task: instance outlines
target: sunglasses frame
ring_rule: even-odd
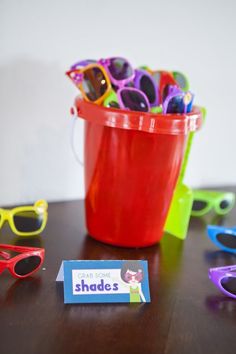
[[[119,88],[120,88],[131,82],[134,78],[135,76],[135,72],[128,60],[122,57],[109,57],[111,58],[101,59],[97,62],[102,65],[105,69],[109,76],[111,83]],[[112,59],[121,59],[125,61],[129,65],[132,70],[132,74],[131,76],[127,78],[122,80],[118,80],[113,77],[109,69],[109,65],[110,65]]]
[[[119,109],[120,107],[118,99],[116,92],[112,89],[108,96],[106,98],[103,103],[103,106],[108,108]],[[159,114],[163,112],[162,106],[161,105],[159,106],[155,106],[150,108],[150,112],[155,114]],[[116,103],[119,107],[111,106],[110,103],[112,102]]]
[[[11,209],[6,209],[0,208],[0,229],[7,220],[11,229],[16,235],[21,236],[32,236],[40,234],[44,229],[46,225],[48,217],[47,208],[48,210],[48,203],[44,200],[38,200],[31,206],[22,206]],[[14,222],[14,215],[18,213],[27,212],[29,211],[39,213],[43,216],[43,221],[41,226],[38,230],[30,232],[24,232],[17,230],[17,229]]]
[[[105,99],[103,103],[103,106],[106,107],[110,107],[110,103],[113,102],[117,103],[119,106],[118,98],[116,93],[112,88],[109,94]],[[111,108],[115,108],[117,107],[113,107]]]
[[[86,101],[91,102],[97,104],[101,104],[108,95],[112,87],[111,82],[108,75],[106,71],[102,65],[95,63],[93,63],[86,66],[80,68],[67,71],[66,74],[72,81],[79,90],[80,90],[83,97]],[[107,87],[107,89],[105,93],[95,101],[90,100],[84,90],[82,85],[84,74],[87,70],[94,69],[92,68],[96,68],[100,69],[104,76],[106,81]],[[76,79],[72,78],[72,74],[76,74]]]
[[[219,234],[223,234],[235,237],[235,242],[236,240],[236,227],[229,228],[227,227],[215,225],[208,225],[207,228],[207,232],[208,236],[213,243],[219,248],[224,251],[236,254],[236,246],[235,249],[231,248],[224,245],[217,239],[217,235]]]
[[[189,86],[189,81],[185,75],[181,72],[177,71],[173,71],[172,74],[178,86],[184,91],[189,91],[190,85]],[[181,85],[177,78],[178,76],[183,78],[182,79],[185,81],[185,86]]]
[[[121,93],[126,90],[127,91],[136,92],[140,94],[144,99],[146,102],[148,109],[148,111],[137,111],[140,112],[149,112],[151,108],[147,97],[145,94],[145,93],[138,89],[131,87],[121,87],[123,88],[119,88],[117,92],[118,103],[119,103],[121,109],[130,110],[131,112],[131,109],[130,109],[124,105],[122,98]]]
[[[134,278],[135,280],[136,281],[140,283],[143,279],[143,272],[142,270],[140,271],[135,272],[135,274],[133,274],[128,271],[124,274],[124,277],[127,282],[128,282]]]
[[[221,280],[226,277],[231,277],[236,278],[236,265],[230,265],[232,266],[228,266],[220,267],[210,268],[208,272],[209,279],[220,289],[222,293],[235,299],[236,299],[236,295],[233,294],[224,289],[222,285],[221,284]]]
[[[85,59],[87,60],[82,60],[78,62],[77,62],[70,67],[70,70],[78,70],[83,67],[87,66],[91,64],[96,64],[97,62],[96,60],[90,59]]]
[[[159,103],[161,103],[163,102],[163,98],[164,90],[167,85],[170,85],[180,87],[174,78],[174,77],[172,72],[161,70],[152,70],[148,68],[147,67],[147,71],[152,75],[150,76],[154,77],[156,73],[157,74],[159,75],[159,79],[157,83],[155,80],[156,79],[153,79],[159,89]]]
[[[159,93],[158,95],[159,90],[158,87],[153,78],[149,73],[148,71],[139,69],[137,70],[135,70],[134,85],[135,88],[145,93],[146,97],[149,98],[143,90],[141,90],[140,86],[141,78],[142,80],[143,76],[147,76],[148,78],[152,83],[154,88],[156,98],[155,96],[155,99],[153,103],[151,103],[149,102],[150,107],[155,107],[159,105]]]
[[[235,194],[231,192],[220,192],[216,191],[198,190],[193,190],[193,201],[199,200],[207,203],[206,207],[201,210],[192,210],[191,213],[192,216],[202,216],[206,214],[213,208],[218,215],[224,215],[228,213],[234,206],[235,202]],[[229,203],[229,207],[224,209],[220,208],[220,203],[225,200]]]
[[[15,278],[22,279],[32,275],[34,273],[39,270],[44,260],[45,256],[45,249],[43,248],[27,247],[20,246],[16,246],[4,244],[0,244],[0,256],[1,256],[6,259],[0,259],[0,274],[7,268],[10,272]],[[15,271],[14,269],[16,264],[21,260],[32,256],[36,256],[40,257],[40,263],[37,268],[30,272],[25,275],[18,275]],[[13,251],[21,253],[11,258],[10,259],[10,254],[4,251],[1,251],[2,249],[8,251]]]
[[[185,114],[190,112],[192,107],[192,103],[194,98],[194,96],[190,91],[186,92],[182,91],[181,89],[176,86],[171,86],[170,85],[168,94],[162,104],[163,109],[163,113],[165,114],[169,114],[169,113],[167,113],[168,107],[169,104],[172,99],[179,96],[180,97],[183,99],[184,108],[184,112],[179,113],[181,114]],[[190,105],[189,112],[188,110],[188,106]],[[188,101],[185,103],[186,98]],[[174,114],[171,111],[170,114]]]

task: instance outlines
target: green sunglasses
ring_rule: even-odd
[[[204,190],[194,190],[193,193],[193,202],[191,215],[194,216],[202,216],[208,213],[211,209],[215,210],[216,214],[220,215],[224,215],[228,213],[233,207],[235,203],[235,194],[230,192],[224,192]]]

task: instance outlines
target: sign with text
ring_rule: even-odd
[[[96,260],[92,261],[64,261],[58,275],[57,280],[63,280],[63,272],[64,274],[64,303],[102,303],[143,302],[150,302],[149,284],[148,277],[148,268],[147,261],[141,260],[117,260],[105,261]]]

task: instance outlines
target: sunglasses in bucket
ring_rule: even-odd
[[[67,76],[73,81],[75,85],[79,88],[84,99],[99,104],[101,104],[109,94],[112,98],[112,103],[104,105],[119,108],[124,108],[148,112],[152,106],[156,106],[158,102],[157,88],[152,78],[149,73],[141,70],[134,70],[128,62],[123,58],[111,58],[109,59],[102,59],[97,63],[91,63],[91,61],[82,61],[74,64],[70,70],[66,72]],[[113,99],[114,92],[112,89],[112,85],[118,89],[119,98]],[[123,87],[127,84],[131,84],[133,87]]]
[[[184,87],[185,91],[188,86],[187,80],[180,72],[172,72],[158,71],[152,72],[148,69],[134,69],[126,59],[121,57],[111,57],[113,58],[101,59],[97,62],[93,60],[83,60],[72,65],[70,70],[65,73],[70,78],[80,91],[85,100],[98,104],[103,104],[105,107],[118,108],[135,111],[158,113],[178,113],[182,114],[191,112],[193,96],[189,91],[185,92],[179,87]],[[162,93],[160,96],[160,89],[156,82],[160,82]],[[165,101],[161,106],[160,103],[165,96]],[[159,79],[155,78],[158,73]]]
[[[234,206],[235,202],[235,194],[230,192],[209,191],[207,190],[194,190],[193,193],[193,202],[191,215],[194,216],[202,216],[206,214],[212,209],[219,215],[224,215],[228,213]]]
[[[146,66],[142,66],[141,68],[149,72],[158,88],[159,88],[159,99],[161,103],[163,101],[163,97],[168,86],[170,85],[174,86],[178,86],[181,90],[186,91],[190,90],[189,89],[189,82],[186,76],[182,73],[178,71],[174,71],[156,70],[152,70],[148,67]]]
[[[110,57],[112,58],[101,59],[97,62],[102,65],[108,74],[111,82],[113,85],[119,88],[124,86],[128,84],[134,79],[135,73],[133,68],[129,62],[124,58],[120,57]]]
[[[100,104],[110,92],[112,85],[113,85],[119,88],[127,84],[134,79],[134,70],[126,59],[118,57],[113,57],[115,58],[102,59],[97,62],[93,60],[85,60],[75,63],[71,68],[66,74],[74,83],[80,90],[83,98],[87,100],[95,103]]]
[[[119,89],[116,93],[112,90],[109,95],[104,102],[104,106],[109,107],[126,109],[136,111],[159,113],[170,114],[177,113],[181,114],[188,113],[192,110],[192,105],[194,96],[190,91],[184,92],[176,86],[169,85],[167,94],[162,105],[158,106],[154,106],[157,102],[158,98],[152,95],[152,100],[154,103],[152,106],[150,103],[150,97],[149,100],[146,93],[145,95],[145,89],[141,90],[134,87],[124,87]],[[154,90],[150,91],[154,93]]]
[[[38,270],[41,266],[44,260],[45,252],[44,248],[27,247],[7,245],[5,244],[0,244],[0,275],[7,268],[13,276],[20,279],[30,276]],[[11,252],[15,252],[20,254],[11,257]]]
[[[18,207],[11,209],[4,209],[0,208],[0,228],[3,226],[4,222],[8,221],[10,227],[13,232],[17,235],[22,236],[37,235],[43,231],[46,225],[47,221],[48,213],[47,214],[48,205],[45,200],[38,200],[31,206],[24,206]]]
[[[210,268],[208,272],[209,279],[220,289],[222,293],[226,295],[235,299],[236,299],[236,265],[230,265],[232,266],[228,266],[220,267]]]
[[[140,90],[133,87],[125,87],[118,89],[117,93],[113,90],[112,90],[104,101],[103,105],[106,107],[115,108],[128,109],[126,110],[139,111],[148,112],[150,111],[154,113],[161,113],[162,111],[162,107],[160,106],[151,106],[147,96],[146,97],[145,93]]]
[[[186,92],[183,91],[176,86],[168,85],[167,88],[166,92],[163,98],[163,112],[164,114],[171,113],[178,113],[182,114],[185,113],[189,113],[192,109],[192,105],[194,96],[190,91]]]
[[[128,84],[133,80],[135,75],[134,70],[130,64],[125,58],[119,57],[112,57],[105,59],[101,59],[98,61],[91,59],[84,60],[77,62],[71,66],[70,71],[66,72],[68,73],[75,70],[79,70],[90,65],[91,64],[98,64],[102,66],[105,70],[109,77],[110,81],[111,84],[116,87],[122,87]]]
[[[80,91],[82,95],[85,100],[90,101],[97,104],[101,104],[106,97],[109,93],[112,87],[110,80],[107,73],[102,65],[96,63],[92,63],[78,69],[72,69],[66,72],[66,74],[72,81]]]

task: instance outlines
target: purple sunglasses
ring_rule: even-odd
[[[124,86],[133,80],[135,74],[133,69],[131,65],[125,58],[119,57],[113,57],[105,59],[100,59],[99,62],[105,69],[107,72],[109,76],[111,83],[119,88]]]
[[[120,108],[136,111],[147,112],[151,111],[150,110],[150,105],[146,96],[143,92],[135,88],[131,87],[124,87],[117,90],[117,96]]]
[[[150,107],[158,106],[159,102],[158,97],[158,88],[154,80],[150,74],[147,71],[138,69],[139,70],[135,70],[134,85],[134,87],[144,92],[148,99],[150,104]]]
[[[210,280],[226,295],[235,299],[236,299],[236,265],[232,265],[230,266],[218,267],[214,268],[210,268],[208,273],[209,277]]]
[[[191,112],[194,95],[189,91],[187,92],[183,92],[179,87],[171,85],[168,85],[164,100],[162,106],[163,104],[163,112],[164,114],[169,113],[178,113],[180,114],[187,113]]]

